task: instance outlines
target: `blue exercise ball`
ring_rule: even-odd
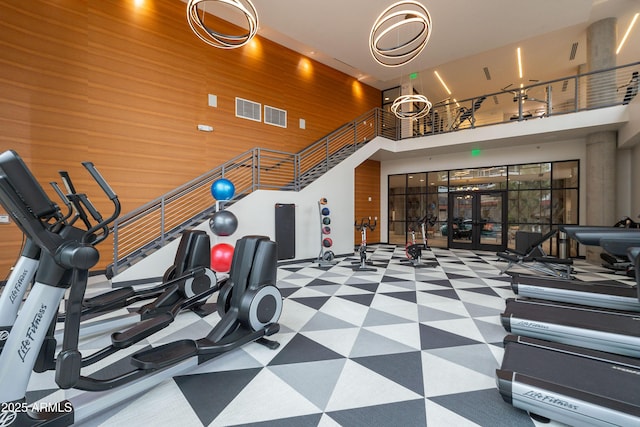
[[[211,230],[215,235],[220,236],[229,236],[233,234],[236,230],[238,226],[238,221],[236,216],[232,212],[225,210],[221,210],[213,214],[213,215],[209,221],[209,226]]]
[[[220,178],[212,183],[211,188],[211,193],[214,199],[224,201],[232,199],[235,193],[235,188],[232,182],[225,178]]]

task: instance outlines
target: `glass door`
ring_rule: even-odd
[[[449,197],[449,215],[447,229],[448,247],[455,248],[477,250],[500,251],[506,247],[506,204],[506,191],[493,191],[489,192],[479,191],[471,192],[450,192]]]

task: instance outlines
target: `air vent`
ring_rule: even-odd
[[[562,84],[562,86],[561,91],[564,92],[566,91],[568,86],[569,82],[568,80],[564,80]]]
[[[578,42],[574,42],[572,45],[569,57],[569,60],[574,60],[576,55],[578,46]]]
[[[498,97],[495,95],[493,95],[493,100],[496,105],[500,104],[499,103]]]
[[[264,122],[268,124],[285,128],[287,127],[287,114],[286,110],[278,109],[270,106],[264,105]]]
[[[261,121],[261,104],[259,103],[236,97],[236,117],[239,117],[251,120],[257,121]]]
[[[488,67],[484,67],[483,70],[487,81],[491,80],[491,77]]]

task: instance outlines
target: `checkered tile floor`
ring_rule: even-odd
[[[417,269],[407,262],[403,248],[390,245],[376,245],[369,248],[374,271],[353,270],[357,257],[338,258],[336,265],[324,266],[309,262],[281,265],[278,270],[278,286],[285,297],[280,332],[273,337],[281,345],[275,351],[254,343],[203,364],[188,375],[179,376],[85,423],[89,426],[148,425],[156,426],[403,426],[529,426],[538,425],[528,415],[503,402],[495,386],[494,372],[501,362],[504,332],[499,319],[506,298],[513,296],[508,275],[500,275],[495,254],[436,248],[425,253],[424,264]],[[180,314],[172,325],[126,352],[183,338],[201,338],[220,318],[215,312],[202,318],[191,312]],[[32,401],[49,394],[54,387],[52,372],[32,375],[27,398]],[[578,261],[576,270],[581,279],[589,280],[615,277],[602,268]],[[108,333],[106,337],[84,340],[83,349],[99,349],[109,343]],[[52,401],[63,397],[64,392],[59,391],[46,399]]]

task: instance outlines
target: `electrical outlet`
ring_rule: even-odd
[[[10,216],[5,214],[0,214],[0,224],[9,224],[10,222]]]

